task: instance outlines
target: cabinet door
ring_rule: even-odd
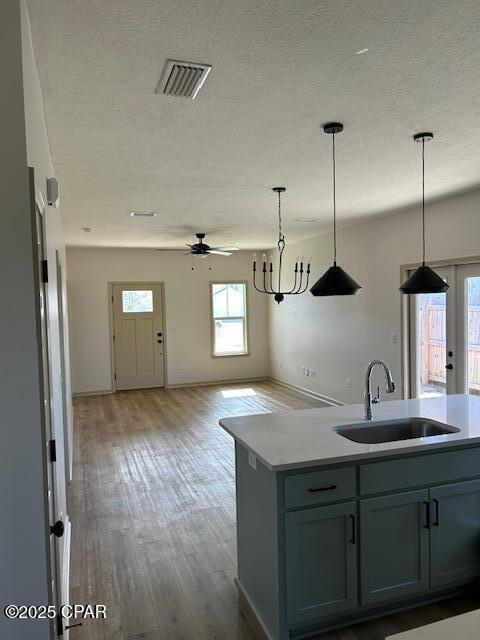
[[[427,514],[429,495],[428,489],[363,500],[360,503],[361,586],[361,598],[363,604],[372,604],[425,591],[429,589],[429,534]]]
[[[287,616],[289,624],[302,622],[348,610],[357,606],[356,517],[356,503],[350,502],[287,513],[286,518],[286,570]]]
[[[452,583],[466,581],[480,576],[480,479],[466,482],[434,488],[430,490],[432,518],[430,549],[431,565],[431,581],[432,587],[438,587]]]

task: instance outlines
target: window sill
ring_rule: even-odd
[[[237,357],[245,357],[250,355],[249,352],[242,352],[240,353],[226,353],[216,354],[212,353],[211,356],[212,358],[216,358]]]

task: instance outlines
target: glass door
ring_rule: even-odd
[[[458,393],[464,393],[480,395],[480,264],[472,264],[457,267],[456,281],[458,302],[457,307],[458,318],[457,323],[457,342],[459,347],[457,361]]]
[[[411,296],[409,301],[410,307],[410,393],[411,397],[436,397],[455,392],[456,382],[456,369],[454,365],[455,319],[454,309],[455,287],[455,267],[434,269],[450,286],[446,293],[422,294]]]
[[[410,380],[410,397],[436,397],[455,393],[480,395],[480,262],[439,268],[434,269],[449,285],[447,292],[442,294],[422,294],[410,297],[409,304]]]

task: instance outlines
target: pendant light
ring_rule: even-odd
[[[285,247],[285,236],[282,230],[281,201],[281,194],[286,191],[286,187],[275,187],[271,189],[278,195],[278,240],[277,244],[278,252],[278,265],[277,288],[273,285],[274,271],[271,257],[269,267],[267,267],[267,257],[263,253],[263,263],[262,267],[263,279],[263,284],[257,285],[256,277],[257,267],[256,255],[254,254],[253,265],[252,263],[253,284],[256,291],[274,296],[274,300],[279,304],[284,300],[286,295],[297,295],[302,294],[307,290],[310,276],[310,259],[306,265],[306,270],[304,267],[303,257],[295,262],[294,272],[294,283],[292,288],[287,290],[282,290],[282,274],[283,254]]]
[[[426,252],[425,229],[425,162],[424,158],[425,152],[425,142],[433,140],[433,133],[429,132],[424,132],[413,135],[413,140],[418,143],[422,143],[422,229],[423,253],[422,266],[416,269],[412,275],[401,285],[400,290],[403,294],[440,293],[446,292],[449,286],[435,271],[425,264]]]
[[[350,295],[357,294],[361,287],[358,283],[337,264],[336,259],[337,250],[336,235],[336,174],[335,135],[343,131],[343,123],[326,123],[323,128],[324,132],[332,135],[332,156],[333,178],[333,239],[334,259],[333,264],[317,281],[310,290],[313,296],[323,296]]]

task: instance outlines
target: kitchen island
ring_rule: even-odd
[[[235,438],[236,467],[238,556],[238,585],[271,640],[306,637],[319,632],[442,598],[472,587],[480,579],[480,397],[457,395],[445,397],[386,402],[376,406],[373,422],[362,421],[362,405],[354,405],[221,419],[220,425]],[[440,435],[367,444],[350,440],[336,431],[341,425],[373,426],[380,421],[387,425],[401,418],[426,420],[456,430]]]

